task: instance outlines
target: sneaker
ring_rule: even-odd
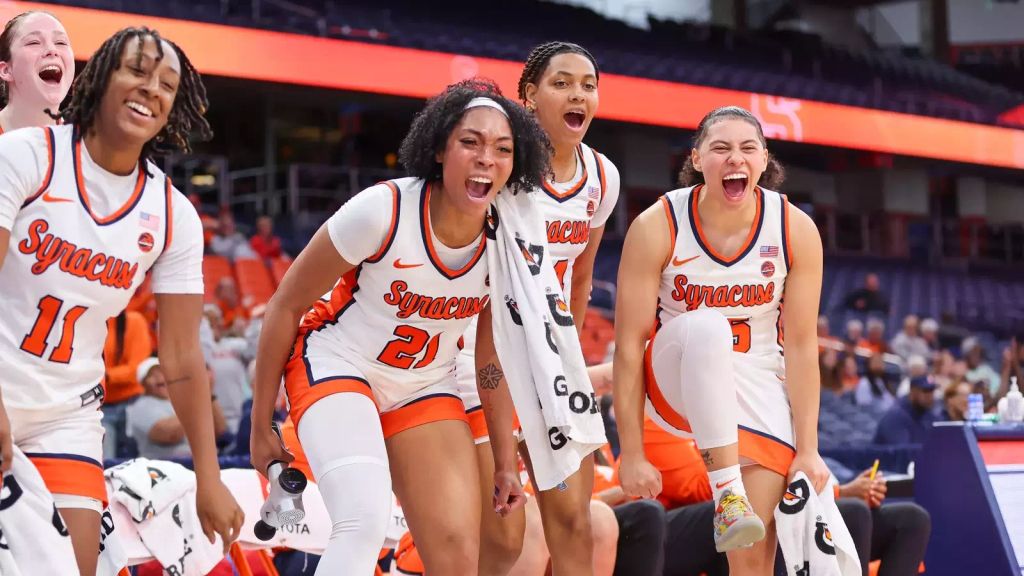
[[[764,524],[754,512],[751,505],[745,496],[735,495],[732,490],[726,490],[721,495],[716,511],[713,524],[714,528],[714,539],[717,551],[722,552],[750,546],[764,538],[766,533]]]

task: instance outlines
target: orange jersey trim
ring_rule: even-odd
[[[173,204],[172,200],[173,190],[170,178],[165,174],[166,211],[166,230],[163,251],[165,252],[170,247],[173,235]]]
[[[101,218],[92,211],[82,171],[81,156],[82,140],[77,133],[73,136],[73,157],[75,177],[80,199],[86,210],[95,222],[100,225],[108,225],[118,221],[130,212],[139,203],[146,181],[146,172],[141,163],[137,167],[138,175],[134,191],[124,205],[110,215]]]
[[[476,407],[466,411],[466,416],[474,441],[478,441],[489,437],[489,431],[481,405]],[[513,431],[517,431],[521,428],[521,424],[515,411],[513,417]]]
[[[35,193],[26,199],[22,205],[23,208],[31,203],[48,189],[52,181],[55,165],[55,137],[51,127],[43,128],[47,147],[48,163],[48,167],[42,183]],[[0,136],[4,133],[0,128]]]
[[[795,449],[781,440],[765,433],[739,425],[738,434],[739,454],[785,477],[795,456]],[[692,434],[692,430],[688,421],[674,409],[664,397],[656,380],[651,359],[653,341],[648,345],[644,358],[645,388],[647,396],[655,410],[664,421],[678,430]]]
[[[558,191],[554,186],[547,178],[542,180],[542,186],[545,192],[554,199],[560,202],[566,201],[573,197],[581,191],[588,178],[588,172],[583,156],[581,146],[577,146],[576,153],[579,161],[582,167],[582,173],[580,178],[570,189],[563,193]]]
[[[698,210],[699,196],[705,185],[699,185],[692,190],[688,210],[695,238],[699,246],[715,261],[724,266],[730,266],[745,257],[752,247],[761,229],[763,221],[763,192],[759,187],[755,187],[756,212],[747,237],[743,245],[730,257],[724,256],[717,252],[705,238]]]
[[[670,250],[665,262],[663,269],[667,268],[675,253],[676,243],[678,235],[678,225],[675,213],[671,201],[666,195],[662,195],[660,199],[664,208],[670,231]]]
[[[104,481],[102,465],[93,459],[73,454],[41,453],[25,453],[38,470],[48,490],[54,494],[65,494],[92,498],[102,502],[105,508],[108,502],[106,489]]]
[[[431,183],[425,183],[422,193],[421,210],[421,235],[430,260],[433,265],[442,275],[451,280],[462,276],[471,270],[482,257],[486,244],[486,238],[482,236],[476,251],[470,260],[460,270],[453,270],[447,267],[436,252],[433,243],[433,236],[430,223],[429,204],[430,195],[433,187]]]
[[[392,244],[395,237],[400,213],[400,193],[396,184],[392,181],[382,182],[391,189],[393,196],[393,206],[391,222],[387,234],[378,251],[370,257],[366,259],[366,262],[374,263],[380,261],[387,252]]]
[[[385,440],[405,431],[429,423],[448,420],[464,421],[469,424],[463,403],[459,397],[450,394],[440,393],[419,398],[404,406],[381,414],[380,418]]]
[[[792,268],[793,260],[790,244],[790,231],[788,214],[789,208],[788,198],[785,194],[780,194],[781,203],[783,239],[783,256],[787,267],[787,271]]]

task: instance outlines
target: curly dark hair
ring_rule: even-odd
[[[707,114],[700,122],[693,140],[693,149],[699,148],[707,134],[707,130],[717,122],[727,119],[739,119],[745,121],[755,127],[759,139],[763,147],[766,147],[766,141],[760,121],[749,111],[739,106],[724,106],[716,109]],[[781,185],[785,178],[785,171],[783,166],[769,153],[766,168],[760,177],[757,184],[763,187],[775,190]],[[691,156],[687,156],[679,177],[680,184],[685,187],[690,186],[704,182],[703,175],[694,168]]]
[[[58,18],[50,12],[45,10],[29,10],[13,17],[6,23],[0,36],[0,61],[6,62],[10,62],[12,58],[12,46],[15,34],[17,34],[19,28],[22,21],[33,14],[45,14],[60,22]],[[0,109],[5,108],[9,101],[9,89],[7,82],[0,80]]]
[[[596,60],[589,51],[577,44],[563,41],[551,41],[536,46],[527,57],[518,85],[518,95],[521,101],[526,102],[526,86],[531,83],[537,84],[547,68],[550,61],[554,56],[564,53],[574,53],[579,54],[589,59],[593,66],[596,78],[599,82],[600,71]]]
[[[193,137],[205,142],[213,137],[213,132],[204,116],[209,106],[205,88],[200,75],[182,50],[171,41],[161,37],[157,31],[144,27],[130,27],[121,30],[105,41],[89,60],[82,72],[75,80],[70,101],[66,101],[57,116],[65,122],[75,125],[79,139],[92,129],[103,97],[106,92],[112,73],[120,67],[123,53],[129,41],[134,38],[139,40],[137,63],[141,64],[143,54],[142,47],[146,39],[153,40],[157,48],[159,61],[164,57],[163,41],[170,45],[175,52],[181,64],[181,74],[179,87],[167,123],[156,136],[145,144],[140,154],[140,161],[147,160],[152,156],[172,152],[190,153],[191,149],[190,141]]]
[[[510,188],[529,191],[539,187],[549,168],[550,145],[546,134],[533,117],[520,105],[504,97],[496,83],[486,79],[474,78],[450,85],[440,94],[428,100],[424,109],[417,114],[399,149],[399,159],[409,175],[427,180],[441,179],[442,165],[436,161],[437,154],[445,150],[448,139],[456,125],[465,114],[465,107],[473,98],[486,97],[498,103],[507,114],[514,140],[513,168],[507,184]]]

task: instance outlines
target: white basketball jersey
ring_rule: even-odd
[[[487,267],[482,258],[486,244],[482,234],[477,250],[460,270],[449,269],[437,254],[429,220],[429,200],[432,186],[421,179],[404,178],[387,182],[393,192],[392,223],[386,239],[378,253],[365,260],[341,280],[328,299],[318,302],[303,320],[303,327],[310,331],[305,341],[325,344],[349,361],[387,378],[414,387],[416,382],[426,385],[440,381],[454,368],[454,360],[462,345],[462,336],[470,322],[486,305],[489,299],[486,283]]]
[[[681,314],[701,308],[716,309],[729,319],[733,329],[733,350],[744,360],[782,372],[783,331],[782,326],[783,292],[791,258],[788,242],[787,202],[785,195],[755,187],[756,214],[746,241],[740,250],[731,255],[718,254],[704,239],[697,208],[701,186],[672,190],[661,198],[673,235],[671,257],[662,274],[659,292],[657,327]]]
[[[113,192],[87,190],[82,172],[82,140],[73,140],[73,126],[56,126],[45,129],[50,161],[41,187],[24,202],[11,227],[11,237],[0,273],[0,380],[5,404],[19,408],[44,409],[81,396],[84,403],[93,397],[92,391],[103,379],[105,370],[102,353],[106,338],[108,318],[120,314],[147,273],[168,244],[173,189],[168,178],[154,166],[149,166],[150,177],[140,166],[133,190],[125,190],[123,204],[107,216],[98,216],[91,207],[90,200]]]
[[[592,220],[603,200],[607,184],[604,163],[608,161],[584,143],[577,147],[578,164],[581,168],[581,175],[565,190],[545,180],[541,189],[536,191],[546,222],[549,250],[556,272],[562,284],[565,298],[568,303],[571,296],[571,283],[573,263],[588,245]]]

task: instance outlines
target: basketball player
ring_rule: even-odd
[[[43,11],[30,11],[18,15],[8,21],[0,35],[0,121],[0,133],[26,127],[51,125],[55,123],[55,116],[71,85],[75,71],[74,57],[68,36],[63,26],[53,15]]]
[[[65,125],[14,131],[0,137],[0,265],[0,363],[2,402],[0,413],[0,471],[10,466],[11,440],[36,464],[68,527],[82,575],[95,574],[100,534],[100,510],[106,498],[102,465],[103,350],[107,319],[120,313],[151,268],[160,317],[159,357],[170,382],[171,398],[191,444],[198,486],[197,503],[201,525],[212,543],[216,531],[227,545],[237,537],[243,514],[219,478],[208,384],[198,337],[202,303],[202,232],[195,210],[148,159],[155,151],[189,151],[188,135],[194,130],[207,139],[211,134],[203,117],[207,101],[201,79],[179,48],[146,28],[125,28],[99,47],[77,80],[73,98],[60,113]]]
[[[294,422],[333,523],[332,536],[316,574],[370,574],[384,539],[392,497],[392,482],[429,573],[477,575],[480,515],[472,438],[455,385],[454,364],[470,319],[480,314],[477,353],[489,370],[501,373],[492,341],[483,230],[488,206],[506,184],[528,191],[538,186],[547,166],[546,138],[534,119],[520,106],[502,97],[493,83],[473,79],[453,85],[431,100],[415,119],[400,148],[401,161],[413,177],[384,182],[360,192],[327,221],[293,263],[266,309],[254,380],[251,451],[253,467],[263,472],[270,461],[291,459],[269,427],[282,371]],[[493,447],[498,464],[486,491],[493,497],[491,513],[507,514],[523,505],[512,434]],[[500,406],[485,405],[490,421],[512,430],[511,399]]]
[[[625,239],[617,290],[614,400],[621,445],[620,483],[629,495],[653,498],[661,491],[660,474],[645,458],[642,435],[645,388],[649,416],[665,430],[681,435],[693,435],[705,461],[717,507],[714,524],[716,548],[728,552],[731,574],[770,575],[776,546],[772,517],[790,475],[803,470],[820,493],[830,475],[817,450],[819,379],[817,367],[816,322],[822,272],[821,240],[811,219],[789,205],[784,196],[760,186],[773,187],[781,182],[782,168],[769,156],[759,121],[745,109],[730,106],[710,112],[700,123],[681,179],[686,187],[669,192],[634,221]]]
[[[519,97],[535,116],[551,142],[551,171],[538,188],[536,196],[545,215],[549,249],[578,331],[582,328],[590,293],[594,261],[607,219],[613,210],[618,196],[619,176],[617,169],[608,159],[581,142],[597,110],[599,72],[595,58],[582,47],[568,42],[549,42],[536,47],[528,57],[519,82]],[[593,476],[593,458],[586,458],[577,473],[566,481],[567,489],[540,492],[538,496],[545,534],[555,575],[592,573],[592,542],[589,515]],[[467,345],[459,356],[457,370],[459,387],[477,446],[482,509],[486,512],[490,504],[489,491],[494,469],[489,442],[495,436],[489,435],[477,393],[474,348],[469,343],[475,331],[472,326],[467,332]],[[480,570],[481,574],[505,574],[512,568],[522,549],[526,521],[524,511],[503,518],[482,513]]]

